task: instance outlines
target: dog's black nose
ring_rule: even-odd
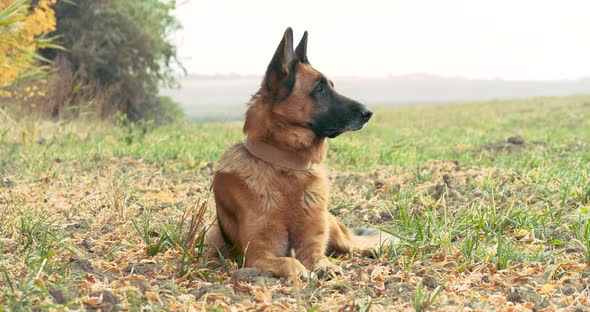
[[[371,117],[373,114],[373,112],[369,109],[365,107],[361,109],[360,112],[364,120],[368,121]]]

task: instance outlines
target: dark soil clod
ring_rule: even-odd
[[[524,301],[518,290],[515,289],[508,293],[506,296],[507,301],[509,301],[515,303],[520,303],[524,302]]]
[[[256,268],[243,268],[241,269],[235,270],[232,274],[230,279],[230,283],[234,285],[238,284],[240,282],[250,283],[254,283],[256,278],[258,277],[262,274],[260,270]]]
[[[90,311],[102,310],[100,311],[113,311],[117,310],[117,306],[121,301],[118,296],[117,296],[111,292],[106,290],[101,291],[93,292],[92,292],[88,295],[91,297],[98,297],[102,298],[102,303],[99,309],[97,309],[93,307],[88,307],[86,308]]]
[[[430,290],[434,290],[439,285],[438,281],[434,277],[427,275],[423,277],[422,283]]]
[[[506,299],[511,302],[517,303],[532,302],[534,305],[532,310],[537,310],[545,308],[549,305],[549,301],[545,298],[537,293],[534,289],[523,287],[518,287],[509,292],[506,296]]]
[[[201,299],[206,294],[211,293],[222,294],[226,297],[230,299],[234,303],[242,301],[242,298],[235,293],[232,289],[219,284],[213,284],[209,285],[203,286],[196,290],[190,292],[195,296],[196,300]]]
[[[70,300],[66,295],[63,290],[56,288],[54,288],[49,290],[49,294],[53,297],[55,302],[58,304],[64,304],[68,301]]]
[[[508,142],[515,145],[521,145],[525,143],[524,139],[522,137],[518,136],[512,136],[507,139],[507,143]]]

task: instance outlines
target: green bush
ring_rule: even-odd
[[[124,113],[132,120],[153,119],[159,124],[175,121],[181,118],[182,110],[171,99],[159,96],[159,87],[176,85],[171,65],[177,64],[182,68],[176,58],[176,48],[168,39],[170,33],[180,28],[179,22],[170,14],[176,4],[158,0],[61,0],[56,4],[57,30],[53,35],[59,36],[58,43],[68,51],[47,50],[42,53],[48,59],[65,61],[75,74],[75,79],[87,86],[92,94],[107,94],[97,106],[104,118],[116,111]]]

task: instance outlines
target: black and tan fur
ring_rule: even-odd
[[[312,163],[310,170],[291,170],[271,164],[253,156],[240,142],[224,153],[216,167],[213,185],[218,221],[209,232],[207,244],[232,256],[243,256],[245,266],[272,272],[276,276],[295,276],[318,270],[341,271],[338,267],[326,258],[327,253],[369,252],[375,249],[384,236],[356,236],[340,221],[328,212],[329,190],[327,171],[323,164],[327,150],[326,138],[333,138],[346,131],[361,129],[373,114],[367,107],[336,92],[333,83],[310,65],[307,56],[307,31],[294,50],[292,30],[288,27],[269,65],[259,91],[253,97],[249,104],[243,129],[248,140],[264,142]]]

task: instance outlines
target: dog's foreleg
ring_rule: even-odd
[[[329,231],[327,215],[327,210],[324,214],[309,220],[303,225],[303,229],[300,233],[301,237],[294,239],[299,243],[294,246],[294,255],[306,268],[319,274],[317,275],[332,274],[341,274],[341,268],[329,260],[326,256],[326,250],[328,246],[329,235]]]
[[[217,222],[215,222],[207,231],[205,239],[206,251],[204,255],[205,259],[213,258],[217,258],[221,257],[226,258],[230,256],[229,247],[224,240],[221,232]]]
[[[282,223],[264,222],[253,226],[245,226],[241,229],[239,238],[243,249],[244,263],[246,267],[255,267],[259,269],[263,272],[270,272],[277,277],[303,277],[309,273],[305,266],[298,260],[291,257],[287,257],[288,253],[289,241],[287,229]]]

